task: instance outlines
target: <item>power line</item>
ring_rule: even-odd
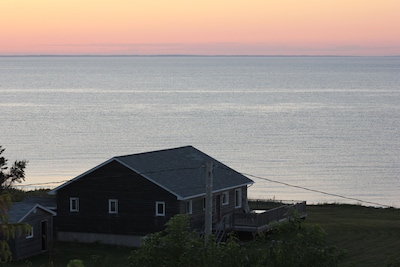
[[[345,196],[337,194],[330,193],[323,191],[300,186],[278,181],[263,177],[245,173],[239,173],[245,176],[250,176],[262,180],[283,185],[308,191],[321,194],[337,197],[349,200],[376,205],[384,207],[392,207],[392,206],[375,202],[367,201],[355,198]],[[137,174],[142,175],[158,173],[175,171],[186,170],[190,170],[204,168],[203,164],[202,166],[193,167],[177,168],[168,169],[156,171],[150,171],[139,173]],[[62,181],[54,182],[36,183],[21,185],[14,185],[17,186],[25,187],[28,186],[47,185],[54,184],[58,184],[70,181],[71,180],[64,180]],[[234,171],[228,167],[223,167],[219,165],[214,165],[215,168]]]
[[[354,201],[366,203],[380,206],[387,207],[392,207],[392,206],[384,204],[368,201],[363,200],[355,198],[343,196],[338,194],[329,193],[324,191],[313,189],[307,188],[302,186],[294,185],[284,182],[282,182],[270,179],[263,177],[253,175],[244,173],[242,173],[243,175],[253,177],[258,179],[280,184],[290,187],[298,188],[304,190],[322,194],[332,196]]]
[[[150,171],[140,172],[136,173],[140,175],[153,174],[167,172],[177,171],[186,170],[191,170],[196,169],[205,168],[205,165],[200,165],[202,166],[191,167],[179,168],[167,169],[155,171]],[[26,184],[14,184],[13,186],[21,187],[25,187],[42,185],[59,184],[64,183],[69,181],[71,180],[61,180],[63,181],[51,182],[36,183]]]
[[[45,185],[54,184],[58,184],[70,181],[68,180],[62,180],[64,181],[50,182],[37,183],[27,184],[22,184],[16,185],[16,184],[12,186],[25,187],[30,186]]]

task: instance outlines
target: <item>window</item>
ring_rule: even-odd
[[[206,208],[206,198],[203,198],[203,210],[207,209]]]
[[[165,216],[165,202],[160,201],[156,201],[156,216]]]
[[[235,208],[240,208],[242,205],[242,193],[241,189],[236,189],[235,192]]]
[[[34,227],[29,227],[26,231],[26,239],[29,239],[34,237],[33,228]]]
[[[221,196],[221,201],[222,205],[226,205],[229,204],[229,192],[224,192]]]
[[[109,199],[109,214],[118,214],[118,200],[116,199]]]
[[[188,214],[192,214],[192,200],[190,200],[186,202],[186,211]]]
[[[70,200],[70,211],[73,212],[78,212],[79,210],[79,198],[75,197],[71,197]]]

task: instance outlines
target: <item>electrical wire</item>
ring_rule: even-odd
[[[284,185],[288,187],[296,188],[308,191],[325,195],[332,196],[340,198],[359,202],[366,203],[383,207],[392,207],[392,206],[375,202],[368,201],[360,199],[327,192],[320,190],[313,189],[302,186],[295,185],[284,182],[278,181],[263,177],[245,173],[239,173],[239,174],[270,182],[279,184]],[[141,175],[167,172],[185,170],[190,170],[204,168],[204,164],[202,166],[186,168],[178,168],[170,169],[155,171],[151,171],[139,173],[137,174]],[[13,185],[15,186],[24,187],[42,185],[61,184],[70,180],[64,180],[62,181],[54,182],[36,183],[20,185]],[[218,168],[221,169],[235,171],[227,166],[215,165],[214,164],[214,168]]]
[[[263,177],[253,175],[244,173],[242,173],[242,175],[248,176],[262,180],[263,180],[274,183],[281,184],[286,186],[300,189],[313,192],[322,194],[341,198],[354,201],[371,204],[374,205],[385,207],[392,207],[392,206],[375,202],[368,201],[350,197],[345,196],[337,194],[329,193],[324,191],[313,189],[307,188],[302,186],[294,185],[284,182],[282,182],[270,179]]]
[[[42,185],[59,184],[64,183],[70,181],[68,180],[62,180],[64,181],[50,182],[39,183],[23,184],[15,184],[12,186],[20,187],[24,187],[35,186]]]

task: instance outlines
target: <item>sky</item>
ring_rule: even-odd
[[[376,56],[389,55],[400,55],[400,0],[228,0],[148,0],[144,1],[132,0],[0,0],[0,55],[142,55],[175,54],[206,55],[368,55]]]

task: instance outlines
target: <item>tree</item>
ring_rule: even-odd
[[[205,266],[212,267],[216,266],[220,267],[229,266],[250,266],[247,262],[246,258],[242,257],[244,248],[239,245],[234,238],[230,238],[226,243],[217,244],[212,236],[208,237],[209,242],[205,243],[204,238],[197,233],[190,230],[190,224],[188,215],[179,214],[174,216],[167,222],[165,231],[154,233],[149,235],[145,238],[141,247],[133,252],[130,258],[131,266],[151,267],[155,266],[176,267]]]
[[[240,245],[234,237],[228,238],[227,242],[219,244],[215,242],[204,242],[205,237],[201,237],[196,233],[190,231],[189,217],[185,215],[175,215],[166,225],[166,231],[151,234],[145,238],[141,247],[133,252],[130,258],[131,266],[172,266],[176,267],[183,266],[233,267],[252,266],[281,267],[292,266],[296,267],[329,266],[340,266],[344,263],[345,255],[344,251],[326,243],[324,231],[319,227],[310,227],[303,224],[302,220],[294,215],[289,216],[287,222],[276,225],[271,233],[245,245]],[[214,240],[211,235],[209,239]]]
[[[14,163],[11,167],[12,168],[8,168],[7,164],[8,160],[1,156],[5,149],[0,146],[0,191],[3,191],[4,189],[8,189],[12,188],[13,184],[17,182],[20,183],[25,180],[25,172],[24,170],[26,166],[27,162],[26,160],[16,161]]]
[[[25,232],[32,228],[30,225],[23,223],[9,223],[8,209],[10,208],[12,203],[11,196],[7,191],[3,191],[0,195],[0,264],[6,262],[11,261],[12,257],[12,252],[11,254],[10,248],[7,241],[11,238],[15,238]]]
[[[262,266],[269,266],[280,267],[291,266],[295,267],[316,266],[339,266],[345,263],[346,253],[345,251],[327,243],[326,238],[327,235],[322,228],[316,225],[309,226],[304,224],[302,220],[295,214],[288,217],[287,221],[277,225],[267,237],[262,241],[265,245],[260,247],[264,247],[262,255]]]
[[[8,211],[12,204],[11,195],[4,189],[11,189],[13,184],[16,182],[20,182],[24,180],[25,176],[24,170],[26,166],[27,161],[15,161],[11,168],[8,170],[7,163],[8,160],[3,157],[0,157],[0,263],[11,261],[12,257],[8,242],[9,238],[14,238],[30,228],[30,226],[26,224],[20,223],[9,223]],[[0,155],[4,152],[5,148],[4,150],[0,145]]]

